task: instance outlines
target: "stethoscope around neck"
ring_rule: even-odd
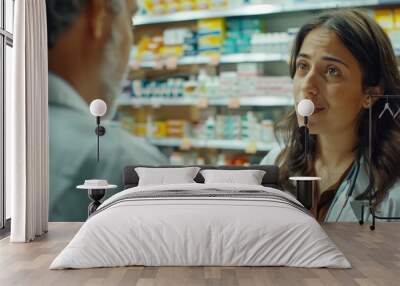
[[[351,197],[354,191],[360,169],[361,153],[362,152],[358,151],[354,162],[355,166],[351,168],[351,170],[347,177],[351,179],[350,186],[346,193],[346,199],[342,206],[342,207],[336,219],[336,222],[338,222],[340,217],[341,217],[343,211],[347,205],[350,197]]]

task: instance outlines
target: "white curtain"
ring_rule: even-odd
[[[48,101],[47,34],[45,0],[15,0],[14,45],[15,69],[13,74],[14,94],[6,100],[6,163],[9,167],[6,174],[6,187],[11,188],[11,233],[10,242],[28,242],[48,231]]]

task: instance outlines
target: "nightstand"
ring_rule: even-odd
[[[87,184],[89,183],[87,182],[92,180],[86,180],[84,185],[80,185],[75,188],[80,189],[86,189],[89,197],[92,201],[89,205],[88,208],[88,218],[93,212],[97,211],[96,210],[101,204],[100,200],[104,197],[106,190],[114,189],[117,188],[117,185],[110,185],[106,183],[106,184],[101,185]]]

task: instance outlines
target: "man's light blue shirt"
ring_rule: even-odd
[[[96,121],[89,111],[89,106],[70,84],[56,75],[49,73],[49,150],[50,178],[49,201],[49,221],[84,221],[87,216],[87,208],[89,201],[86,191],[77,190],[76,186],[84,183],[85,179],[106,179],[111,184],[122,185],[122,175],[123,167],[127,165],[142,164],[157,165],[168,164],[167,158],[157,149],[147,143],[144,139],[133,136],[120,127],[106,122],[101,124],[107,129],[105,135],[100,138],[100,162],[97,162],[97,137],[95,133]]]

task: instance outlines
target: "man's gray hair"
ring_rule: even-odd
[[[50,49],[54,47],[55,43],[59,36],[70,28],[74,22],[79,16],[83,9],[87,5],[88,0],[46,0],[47,27],[48,35],[48,48]],[[106,0],[110,4],[109,6],[114,13],[118,13],[123,10],[124,4],[124,0]],[[98,1],[100,0],[93,0]]]

